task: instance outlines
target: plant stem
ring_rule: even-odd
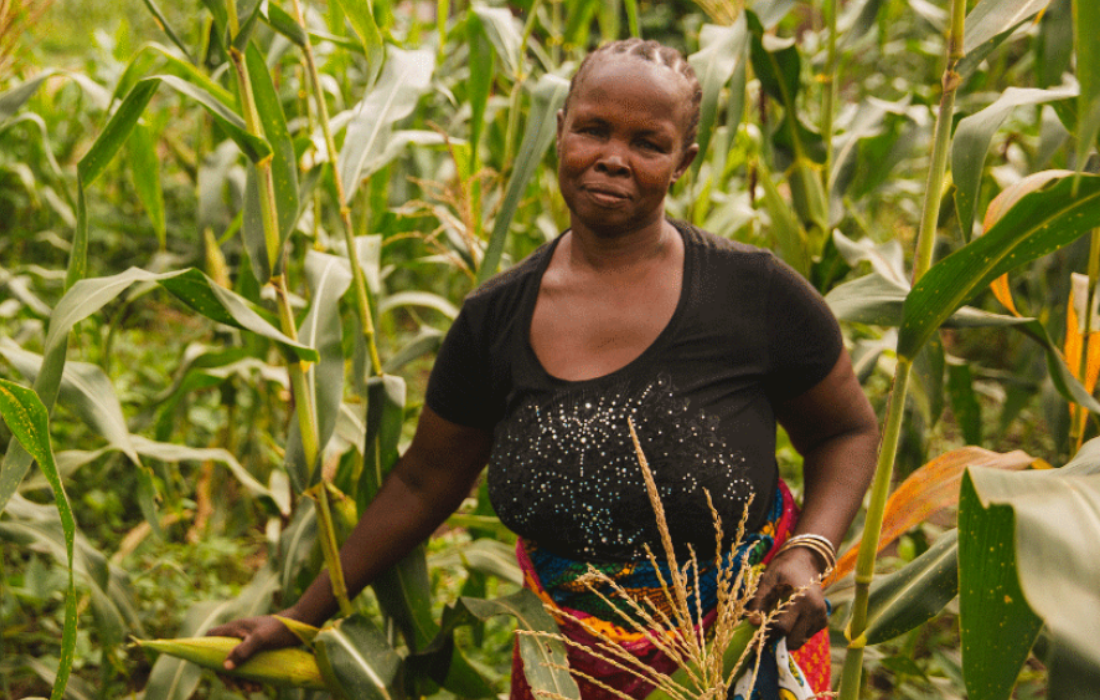
[[[903,419],[913,357],[899,356],[889,403],[889,407],[861,540],[855,575],[855,593],[847,634],[849,643],[841,678],[839,700],[856,700],[861,686],[863,651],[866,641],[868,601],[887,498],[889,493]],[[913,274],[914,285],[930,267],[942,194],[951,131],[954,100],[961,79],[954,69],[963,55],[962,47],[966,5],[965,0],[952,0],[951,25],[946,48],[946,65],[943,78],[943,94],[937,119],[931,164],[928,178]]]
[[[1092,311],[1095,300],[1095,294],[1096,286],[1100,277],[1100,229],[1092,231],[1088,263],[1088,287],[1084,314],[1080,356],[1077,371],[1077,377],[1087,388],[1090,347],[1090,339],[1092,331]],[[1073,417],[1071,428],[1071,438],[1076,444],[1076,448],[1079,452],[1083,441],[1088,414],[1081,406],[1071,405],[1071,413]]]
[[[340,565],[339,550],[335,535],[335,529],[328,492],[328,485],[325,481],[317,486],[318,517],[321,528],[320,537],[323,554],[328,566],[332,590],[341,612],[345,617],[355,612],[348,596],[346,582]]]
[[[332,170],[334,184],[340,209],[340,213],[352,276],[356,310],[369,355],[373,374],[380,376],[383,372],[377,347],[368,291],[363,271],[359,262],[355,244],[354,228],[351,217],[351,210],[346,200],[346,190],[337,166],[338,155],[331,129],[328,112],[310,40],[307,36],[303,51],[310,80],[310,85],[318,111],[318,117],[324,137],[328,159]],[[295,19],[302,27],[306,26],[300,0],[293,0]]]
[[[826,62],[822,78],[823,84],[823,99],[821,133],[826,145],[826,156],[824,166],[825,181],[828,186],[831,179],[830,175],[834,153],[833,138],[833,130],[834,114],[837,91],[837,62],[836,49],[837,27],[837,0],[824,0],[823,11],[826,16],[827,48]]]

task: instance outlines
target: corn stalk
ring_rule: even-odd
[[[903,419],[908,388],[914,357],[899,355],[879,455],[871,490],[871,496],[860,546],[855,575],[855,595],[846,635],[849,641],[841,678],[839,700],[854,700],[858,697],[862,678],[863,651],[866,641],[868,603],[886,504],[889,493]],[[964,54],[963,45],[966,5],[965,0],[951,0],[951,23],[947,39],[945,69],[942,82],[943,92],[936,122],[931,165],[927,180],[912,280],[914,285],[931,265],[951,134],[955,95],[962,79],[955,69]]]
[[[261,216],[271,278],[268,282],[275,290],[281,331],[291,339],[297,341],[297,328],[290,302],[285,270],[280,270],[279,259],[282,254],[274,183],[270,157],[255,163],[260,192]],[[303,453],[309,474],[316,468],[320,453],[318,422],[314,395],[309,386],[307,363],[296,360],[287,363],[295,399],[295,411],[301,436]],[[230,47],[229,54],[237,81],[244,119],[250,133],[263,138],[264,132],[258,111],[250,76],[246,68],[243,54],[234,47]],[[333,547],[322,547],[332,583],[333,593],[343,614],[350,614],[352,610],[338,554]],[[322,517],[320,521],[322,542],[334,542],[335,538],[331,518]],[[327,491],[320,489],[319,505],[323,515],[329,512]],[[233,0],[227,1],[231,27],[237,24]],[[354,247],[349,246],[349,256],[354,260]]]

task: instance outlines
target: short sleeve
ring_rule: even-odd
[[[502,412],[501,402],[494,396],[488,344],[476,331],[468,307],[464,306],[445,337],[430,374],[425,399],[426,405],[442,418],[456,424],[471,427],[491,429],[499,419]]]
[[[835,365],[843,349],[843,339],[838,322],[822,297],[801,275],[777,258],[772,257],[767,320],[768,324],[769,354],[768,392],[774,402],[792,398],[810,389],[826,377]]]

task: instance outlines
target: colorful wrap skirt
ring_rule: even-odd
[[[624,618],[636,617],[627,602],[616,603],[614,596],[598,597],[579,579],[588,573],[588,563],[554,555],[521,538],[517,546],[517,556],[524,575],[524,584],[541,598],[555,616],[562,635],[581,646],[566,645],[571,669],[597,679],[630,697],[640,700],[650,694],[654,685],[581,649],[601,643],[613,642],[652,669],[669,675],[676,665],[644,635],[631,627]],[[787,654],[785,644],[772,644],[762,658],[755,688],[746,685],[747,677],[730,689],[730,698],[770,700],[808,697],[830,689],[830,650],[827,630],[822,630],[796,651]],[[798,516],[798,509],[786,484],[780,481],[773,506],[762,529],[745,535],[739,548],[729,555],[750,566],[765,566],[791,534]],[[650,561],[603,564],[596,566],[637,600],[647,599],[661,608],[668,608],[657,575]],[[689,591],[689,605],[696,610],[695,595],[699,598],[703,628],[709,628],[717,614],[717,578],[714,564],[700,563],[698,590]],[[518,649],[513,653],[511,700],[535,700],[526,681]],[[617,700],[615,695],[576,675],[583,700]],[[670,573],[661,553],[657,555],[662,577],[669,582]]]

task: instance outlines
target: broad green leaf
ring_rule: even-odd
[[[753,22],[753,15],[749,15],[749,27],[752,32],[751,53],[753,69],[766,93],[789,111],[794,105],[800,86],[800,55],[793,39],[782,39],[773,35],[764,33],[764,28],[757,22]]]
[[[0,378],[0,413],[13,436],[36,461],[50,483],[63,527],[68,568],[68,581],[65,605],[65,612],[58,673],[51,696],[51,700],[60,700],[63,696],[74,659],[77,628],[77,604],[73,563],[76,526],[68,498],[54,462],[48,427],[48,410],[34,391]]]
[[[974,379],[968,364],[962,361],[948,361],[947,366],[947,390],[948,396],[956,422],[962,430],[964,440],[967,444],[977,445],[982,443],[982,431],[981,406],[977,398],[973,385]]]
[[[259,18],[259,9],[262,4],[261,0],[236,0],[239,29],[236,35],[229,38],[228,44],[231,44],[233,48],[242,53],[246,52]]]
[[[489,242],[477,274],[478,283],[484,282],[496,272],[503,254],[508,231],[528,184],[546,151],[555,138],[557,130],[556,114],[564,103],[570,82],[554,74],[545,74],[540,78],[533,91],[533,104],[529,112],[522,142],[506,187],[504,198],[495,219]]]
[[[110,564],[105,556],[99,551],[78,531],[75,536],[72,567],[90,595],[91,607],[95,622],[95,635],[105,645],[122,644],[128,634],[142,634],[141,618],[135,608],[133,592],[125,572]],[[10,518],[0,523],[0,539],[5,539],[22,548],[47,551],[62,567],[68,565],[65,533],[57,507],[33,503],[18,496],[12,499],[6,512]]]
[[[480,18],[472,9],[467,13],[466,24],[466,36],[470,51],[469,63],[470,67],[467,83],[468,99],[471,108],[470,125],[471,171],[468,175],[474,175],[480,164],[479,149],[485,113],[492,87],[495,71],[495,55],[492,50]]]
[[[936,616],[958,594],[957,530],[951,530],[939,537],[927,551],[900,570],[886,576],[876,577],[872,585],[868,605],[868,624],[865,632],[867,644],[876,645],[916,628]]]
[[[416,651],[426,648],[439,630],[431,611],[431,582],[429,578],[424,546],[416,548],[395,565],[375,579],[371,584],[383,613],[393,621],[411,650]]]
[[[360,700],[401,700],[405,695],[403,685],[403,660],[388,644],[385,637],[367,618],[359,614],[338,621],[333,626],[324,628],[317,636],[314,641],[318,664],[330,688],[340,688],[345,697]]]
[[[246,51],[246,64],[249,80],[265,137],[272,148],[272,157],[268,165],[274,190],[274,199],[278,221],[278,250],[269,250],[261,212],[260,165],[250,172],[246,192],[242,231],[243,239],[248,248],[254,274],[258,280],[266,280],[278,273],[284,245],[295,225],[299,211],[298,167],[293,143],[288,132],[280,98],[276,90],[264,58],[255,44],[249,44]],[[273,259],[275,269],[270,269]]]
[[[528,589],[523,589],[509,596],[492,600],[462,597],[453,605],[445,609],[441,634],[449,636],[457,626],[477,620],[483,621],[495,616],[505,614],[515,617],[519,629],[532,632],[556,634],[558,628],[538,597]],[[536,696],[541,692],[553,693],[555,697],[571,700],[579,700],[579,691],[576,682],[568,672],[564,643],[557,639],[523,634],[519,636],[519,645],[526,678]]]
[[[388,296],[379,302],[379,314],[404,306],[417,306],[436,310],[452,321],[457,315],[458,310],[451,302],[439,295],[430,292],[420,291],[409,291],[405,292],[398,292]]]
[[[156,151],[156,138],[149,127],[139,123],[131,134],[129,142],[129,151],[131,158],[130,168],[137,195],[150,219],[161,250],[166,248],[166,221],[164,199],[161,183],[159,161]]]
[[[275,499],[269,488],[263,485],[245,469],[231,452],[221,448],[199,448],[171,443],[156,442],[138,435],[131,436],[135,450],[140,454],[160,461],[175,463],[186,461],[203,462],[215,462],[224,464],[242,486],[255,496]]]
[[[831,309],[840,320],[894,327],[903,325],[904,309],[910,294],[906,285],[876,273],[836,286],[825,298]],[[1000,327],[1013,328],[1039,343],[1045,350],[1050,376],[1058,392],[1068,400],[1076,402],[1094,412],[1100,412],[1100,404],[1081,384],[1066,365],[1059,347],[1050,337],[1042,323],[1034,318],[993,314],[969,307],[961,307],[942,324],[946,327],[963,328]]]
[[[98,366],[87,363],[68,361],[64,367],[60,392],[61,401],[78,413],[83,421],[113,447],[121,451],[136,465],[142,465],[133,445],[122,408],[110,379]],[[2,338],[0,342],[0,353],[28,379],[34,382],[41,368],[42,357],[22,349],[10,339]]]
[[[366,83],[368,89],[373,88],[387,58],[382,35],[375,19],[372,0],[337,0],[337,4],[343,12],[362,42],[368,62],[368,73]]]
[[[510,75],[517,78],[524,74],[523,45],[522,26],[507,7],[492,7],[476,2],[470,9],[481,19],[482,26],[487,36]]]
[[[457,548],[451,548],[429,558],[429,563],[432,568],[461,566],[472,572],[487,574],[522,586],[523,576],[517,564],[514,544],[510,545],[498,540],[483,537]],[[448,519],[448,523],[460,522]]]
[[[304,48],[309,40],[306,30],[289,14],[273,2],[261,3],[260,10],[261,15],[270,26],[300,48]]]
[[[771,232],[775,237],[780,257],[803,276],[809,277],[812,260],[806,234],[796,219],[789,204],[781,197],[770,173],[761,161],[758,165],[759,171],[759,183],[763,192],[762,207],[768,214],[771,221]]]
[[[424,326],[420,328],[416,337],[383,362],[383,372],[388,373],[396,373],[408,363],[420,357],[437,351],[441,345],[444,333],[434,328]]]
[[[144,80],[151,81],[159,80],[183,95],[189,97],[199,103],[214,120],[237,145],[248,159],[254,163],[266,158],[272,153],[272,149],[266,140],[249,133],[243,119],[229,108],[222,101],[199,84],[171,75],[159,75]]]
[[[384,151],[395,123],[409,115],[415,107],[421,95],[428,90],[434,68],[434,52],[428,50],[408,51],[390,47],[386,64],[375,86],[358,106],[347,130],[337,166],[345,187],[345,205],[350,202],[361,180],[370,174],[365,167],[368,162]]]
[[[179,37],[172,27],[167,18],[154,0],[143,0],[146,6],[154,16],[158,26],[169,38],[176,47],[187,57],[190,62],[194,63],[194,60],[189,51],[186,45]]]
[[[367,382],[368,407],[366,421],[364,468],[356,495],[360,514],[378,491],[386,474],[398,458],[397,448],[403,423],[406,403],[406,386],[404,380],[396,375],[371,376]]]
[[[969,467],[979,466],[1007,470],[1022,470],[1036,460],[1022,450],[1001,454],[973,446],[967,446],[939,455],[910,474],[889,497],[886,506],[877,551],[881,551],[905,533],[920,525],[940,511],[957,504],[959,488],[964,471]],[[856,543],[839,557],[833,575],[834,579],[842,578],[854,569],[859,547]]]
[[[344,358],[342,348],[342,330],[339,301],[351,284],[352,278],[346,259],[310,250],[306,257],[306,274],[311,294],[311,306],[298,331],[299,342],[317,349],[321,360],[307,370],[307,382],[313,395],[316,411],[319,446],[323,450],[334,432],[343,394],[344,382]],[[286,461],[288,470],[297,491],[302,491],[310,485],[310,475],[316,465],[306,465],[298,423],[293,421],[288,439]]]
[[[964,33],[964,57],[956,67],[956,72],[964,78],[969,77],[989,54],[1018,28],[1047,6],[1051,0],[981,0],[966,17]]]
[[[753,12],[759,17],[759,21],[764,29],[773,29],[791,10],[795,4],[795,0],[755,0],[751,6]]]
[[[748,32],[745,17],[742,13],[733,26],[704,25],[700,33],[700,50],[688,57],[703,90],[697,141],[700,151],[692,165],[696,178],[705,158],[717,117],[720,96],[723,88],[747,58]]]
[[[628,25],[631,37],[636,38],[642,38],[640,28],[638,4],[638,0],[624,0],[624,6],[628,21]]]
[[[1078,115],[1076,159],[1079,173],[1086,164],[1088,153],[1097,147],[1097,137],[1100,132],[1100,42],[1096,41],[1100,33],[1100,3],[1084,0],[1073,0],[1073,20],[1075,36],[1076,62],[1075,74],[1080,85],[1080,93],[1078,97]]]
[[[1042,621],[1031,609],[1021,590],[1017,570],[1017,556],[1014,544],[1014,512],[1007,506],[984,505],[980,502],[972,480],[975,471],[966,473],[960,494],[958,551],[960,624],[964,673],[969,697],[975,700],[1007,700],[1021,668],[1042,625]],[[1061,562],[1050,574],[1069,563]]]
[[[1060,469],[1004,474],[977,469],[971,470],[976,507],[973,514],[982,521],[998,521],[1004,511],[1015,521],[1014,529],[1004,534],[1005,541],[1014,542],[1015,571],[1028,606],[1045,624],[1053,639],[1048,660],[1050,697],[1054,700],[1079,697],[1083,688],[1100,688],[1100,619],[1091,615],[1081,615],[1081,611],[1096,609],[1100,602],[1100,592],[1094,584],[1100,575],[1100,562],[1095,555],[1095,542],[1100,533],[1100,442],[1093,440],[1084,445],[1072,461]],[[968,531],[960,528],[960,543]]]
[[[0,94],[0,127],[4,126],[7,121],[31,98],[48,78],[56,74],[56,71],[46,70],[32,78]]]
[[[956,187],[955,198],[961,228],[968,239],[971,233],[980,189],[982,172],[993,137],[1005,119],[1016,107],[1043,104],[1054,101],[1069,100],[1077,94],[1076,88],[1064,88],[1048,90],[1009,88],[993,103],[984,109],[961,120],[957,125],[951,149],[951,172]]]
[[[81,159],[78,164],[78,171],[84,187],[90,186],[96,179],[129,137],[132,130],[159,86],[159,81],[155,79],[145,79],[136,84],[116,110],[105,127],[86,154]]]
[[[1053,0],[1043,13],[1039,28],[1035,53],[1037,82],[1037,87],[1051,87],[1062,83],[1064,74],[1070,71],[1073,52],[1073,15],[1071,0]]]
[[[905,301],[903,324],[899,335],[898,354],[911,359],[931,335],[956,309],[1002,274],[1064,246],[1100,224],[1100,176],[1081,176],[1080,188],[1075,188],[1072,178],[1055,179],[1048,185],[1023,197],[985,234],[934,265],[919,281]]]

